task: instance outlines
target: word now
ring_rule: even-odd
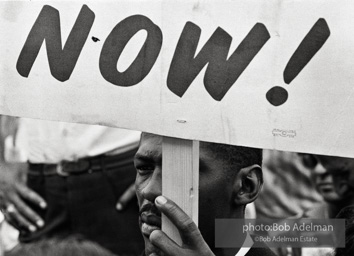
[[[201,32],[201,28],[191,22],[187,22],[178,41],[170,66],[167,79],[167,87],[181,98],[200,71],[209,63],[204,79],[205,88],[214,99],[220,101],[270,37],[266,27],[259,22],[255,25],[230,57],[227,59],[232,37],[219,26],[197,55],[196,52]],[[128,17],[117,24],[112,30],[104,42],[100,55],[99,62],[100,73],[105,80],[115,85],[126,87],[136,85],[148,75],[156,61],[162,47],[163,37],[161,29],[148,18],[142,15],[136,15]],[[94,22],[95,14],[87,5],[83,5],[63,49],[62,44],[59,11],[51,6],[45,5],[38,16],[29,34],[18,58],[16,67],[19,74],[24,77],[28,77],[42,45],[45,40],[51,76],[62,82],[70,78]],[[141,30],[147,31],[147,37],[137,56],[127,69],[123,72],[117,71],[117,63],[120,56],[130,39]]]
[[[198,53],[196,52],[201,33],[201,28],[192,22],[186,22],[176,46],[170,65],[167,77],[167,88],[181,98],[202,69],[207,65],[204,80],[204,86],[213,99],[221,101],[228,91],[270,38],[270,34],[264,24],[257,22],[228,59],[232,37],[219,26],[214,32]],[[141,82],[149,73],[153,67],[159,55],[163,41],[162,30],[147,17],[142,15],[134,15],[128,17],[117,24],[112,30],[104,42],[101,51],[99,61],[99,69],[103,78],[110,83],[119,86],[126,87],[133,86]],[[95,14],[87,5],[83,5],[72,29],[63,48],[62,46],[59,10],[45,4],[39,14],[28,36],[17,61],[16,67],[19,74],[27,78],[45,40],[49,65],[52,76],[62,82],[69,79],[74,69],[94,22]],[[146,30],[147,36],[144,43],[135,59],[125,71],[121,72],[117,70],[117,63],[124,49],[132,37],[141,30]],[[277,94],[272,94],[270,98],[275,98]]]

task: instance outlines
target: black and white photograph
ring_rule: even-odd
[[[354,256],[354,132],[354,1],[347,0],[15,0],[0,0],[0,256]]]

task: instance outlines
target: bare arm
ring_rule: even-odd
[[[33,232],[39,227],[43,226],[44,222],[34,210],[29,207],[28,202],[43,208],[46,208],[46,202],[36,193],[26,186],[24,178],[26,174],[27,167],[27,163],[10,163],[6,162],[4,157],[5,149],[5,138],[10,135],[15,136],[17,129],[17,118],[11,117],[1,116],[0,147],[0,208],[3,212],[8,222],[19,229],[25,229]]]

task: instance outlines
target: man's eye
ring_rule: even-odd
[[[136,166],[136,169],[140,175],[145,175],[150,173],[154,171],[154,166],[146,165],[138,165],[140,166]]]
[[[318,163],[317,159],[312,155],[310,154],[302,154],[301,156],[302,162],[304,165],[306,167],[310,169],[314,169]]]

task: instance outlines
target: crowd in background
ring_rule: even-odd
[[[350,207],[354,202],[350,172],[354,172],[354,167],[351,171],[351,159],[323,157],[309,154],[303,154],[270,150],[263,150],[263,173],[264,183],[262,191],[255,202],[246,207],[246,217],[253,218],[346,218],[346,248],[336,250],[332,248],[271,248],[279,256],[301,255],[306,256],[329,255],[353,255],[354,219],[354,210]],[[0,204],[3,212],[0,216],[0,256],[4,256],[5,250],[7,255],[41,255],[39,251],[45,251],[44,255],[62,255],[59,250],[71,251],[76,255],[113,255],[113,252],[122,255],[137,255],[143,248],[140,232],[132,232],[129,238],[134,242],[126,247],[134,247],[134,251],[130,251],[125,248],[117,248],[105,243],[95,236],[90,236],[90,231],[86,231],[85,227],[78,228],[78,234],[82,229],[84,237],[68,234],[71,232],[55,229],[55,223],[39,223],[48,216],[27,214],[35,219],[27,222],[27,232],[23,232],[25,226],[7,215],[12,210],[13,204],[3,202],[8,199],[4,193],[4,185],[9,175],[8,170],[0,168],[0,176]],[[18,118],[1,116],[1,139],[0,152],[3,159],[10,167],[18,169],[14,178],[18,184],[27,184],[35,179],[37,168],[50,168],[50,163],[32,164],[32,174],[27,170],[28,153],[18,149],[19,136],[25,136],[23,132],[19,134],[19,129],[22,129]],[[116,189],[120,184],[110,184],[113,190],[117,189],[112,197],[112,209],[107,210],[107,217],[116,214],[118,219],[127,217],[119,214],[119,209],[125,211],[133,216],[137,224],[131,224],[130,220],[123,220],[138,231],[136,199],[123,200],[121,205],[118,198],[128,190],[133,191],[131,185],[135,176],[135,170],[130,170],[111,176],[103,182],[105,187],[114,179],[126,180],[122,188]],[[38,237],[30,236],[47,224],[53,225],[52,234],[58,233],[58,236],[51,235],[53,238],[36,242]],[[101,191],[102,187],[95,189],[91,186],[99,180],[93,180],[84,185],[90,197],[92,193],[110,193]],[[128,161],[127,157],[133,157],[130,153],[126,158],[118,158],[119,164],[109,158],[104,160],[106,165],[122,168],[122,161]],[[135,140],[132,147],[114,154],[121,156],[128,152],[136,150],[138,141]],[[78,215],[86,215],[93,210],[83,203],[78,207],[86,207]],[[91,201],[93,207],[104,208],[106,202]],[[101,160],[94,155],[88,159],[93,166]],[[38,206],[28,203],[32,208],[41,211],[46,207],[41,208],[40,196]],[[49,170],[44,174],[49,176],[46,184],[50,184],[49,179],[53,179]],[[88,173],[99,171],[91,168],[83,172]],[[77,182],[81,182],[80,176],[73,175]],[[95,135],[98,139],[108,133],[105,130],[105,134]],[[66,140],[65,128],[61,139]],[[41,150],[37,149],[31,154],[39,154]],[[69,221],[69,216],[65,218],[57,221]],[[97,231],[98,236],[103,236],[103,231]],[[35,192],[41,195],[42,188]],[[25,244],[19,247],[19,240]],[[124,204],[130,205],[127,211]],[[43,134],[45,140],[49,133]],[[50,251],[54,244],[56,250]],[[119,235],[112,232],[110,236]],[[51,183],[55,186],[59,186],[58,183]],[[50,157],[56,157],[54,152]],[[42,148],[49,145],[42,144]],[[110,150],[104,149],[101,153]],[[22,230],[20,235],[17,229]],[[25,198],[25,202],[31,201]],[[63,211],[63,215],[69,214]],[[92,222],[96,221],[92,216]]]

